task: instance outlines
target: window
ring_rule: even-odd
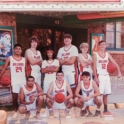
[[[123,49],[124,47],[124,22],[118,22],[114,23],[107,23],[106,26],[106,38],[107,48],[109,49],[116,50]]]

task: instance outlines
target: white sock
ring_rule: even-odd
[[[85,105],[82,109],[83,110],[85,110],[86,109]]]

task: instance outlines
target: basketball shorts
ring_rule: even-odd
[[[52,81],[55,81],[56,80],[56,76],[51,76],[47,77],[47,75],[44,79],[44,83],[43,88],[45,94],[46,94]]]
[[[35,100],[32,104],[26,105],[25,105],[27,109],[27,111],[36,110],[36,102]]]
[[[17,93],[17,95],[20,91],[21,87],[22,87],[26,84],[24,83],[20,84],[15,84],[11,85],[12,87],[12,93]]]
[[[69,83],[71,88],[76,87],[76,86],[75,82],[76,84],[75,78],[75,71],[67,71],[62,73],[64,73],[64,79]]]
[[[94,102],[94,98],[92,98],[86,102],[84,102],[84,106],[86,107],[87,106],[95,106]]]
[[[35,70],[31,70],[31,77],[32,75],[35,79],[35,82],[39,84],[40,87],[41,85],[41,73],[39,69],[39,71]]]
[[[110,77],[107,73],[107,75],[98,75],[99,83],[99,89],[101,94],[104,95],[111,94],[111,88]]]

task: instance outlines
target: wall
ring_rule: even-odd
[[[17,39],[16,30],[16,16],[14,14],[8,13],[0,13],[0,26],[13,26],[14,27],[15,41]],[[3,106],[8,105],[12,103],[12,97],[10,93],[10,88],[8,87],[3,87],[1,84],[0,86],[0,106],[3,105]],[[4,74],[5,75],[10,75],[10,71],[8,67]],[[2,68],[2,67],[1,65],[0,68],[0,72]]]

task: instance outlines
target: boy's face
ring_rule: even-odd
[[[72,39],[70,38],[64,38],[64,44],[66,45],[70,45],[72,41]]]
[[[17,55],[21,55],[22,52],[22,48],[19,46],[18,46],[14,48],[14,53]]]
[[[37,46],[37,42],[34,40],[32,40],[31,43],[31,48],[36,48]]]
[[[34,83],[34,79],[32,78],[28,78],[27,83],[29,87],[33,87]]]
[[[63,73],[58,73],[56,74],[56,78],[58,81],[62,81],[64,76]]]
[[[89,82],[90,80],[90,76],[85,76],[84,74],[83,79],[84,82]]]
[[[53,54],[53,52],[49,51],[47,53],[48,58],[52,58]]]
[[[79,49],[83,52],[81,53],[87,53],[89,49],[89,47],[87,46],[83,46]]]
[[[99,44],[99,49],[103,51],[105,51],[106,47],[106,43],[104,42],[103,42]]]

